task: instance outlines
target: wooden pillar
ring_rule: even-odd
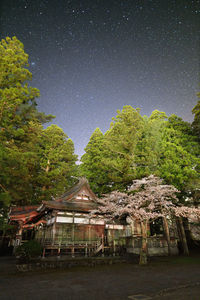
[[[88,251],[88,245],[86,241],[85,252],[85,257],[87,257]]]
[[[135,220],[132,220],[134,219],[130,217],[130,221],[131,231],[131,235],[134,236],[134,230]]]
[[[75,231],[74,216],[74,211],[73,213],[73,217],[72,232],[72,247],[71,251],[72,257],[75,257],[75,253],[74,255],[75,251],[74,246],[75,235]]]
[[[74,246],[72,246],[71,250],[72,258],[76,257],[75,256],[74,251],[75,253],[74,248]]]
[[[44,246],[43,251],[42,258],[45,258],[45,248]]]
[[[140,251],[140,259],[139,264],[147,264],[147,220],[143,220],[145,221],[141,221],[141,225],[142,237],[142,243]]]
[[[56,228],[56,216],[55,214],[55,219],[53,224],[52,227],[52,244],[53,246],[55,242]]]
[[[115,240],[114,238],[113,243],[113,256],[115,256],[116,249]]]
[[[90,256],[91,244],[91,225],[89,225],[88,232],[89,230],[88,234],[89,238],[89,249],[88,247],[89,252],[89,256]]]
[[[89,244],[91,241],[91,225],[89,225],[88,228],[88,234]]]
[[[113,256],[115,256],[115,250],[114,237],[114,226],[113,224],[112,233],[112,244],[113,250],[112,248],[113,252]]]
[[[13,250],[13,254],[15,254],[16,248],[21,245],[22,238],[23,224],[22,222],[19,222],[19,227],[15,237],[14,247]]]
[[[181,239],[183,250],[184,255],[189,255],[189,250],[188,248],[187,241],[184,228],[183,224],[182,217],[178,217],[178,222],[180,230]]]
[[[58,250],[58,251],[57,255],[58,253],[58,257],[60,257],[60,244]]]
[[[104,257],[104,232],[102,235],[102,257]]]
[[[171,255],[171,247],[170,236],[168,222],[165,216],[163,216],[163,227],[167,243],[168,247],[168,255]]]

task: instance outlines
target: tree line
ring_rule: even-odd
[[[171,184],[181,191],[179,197],[180,201],[184,202],[190,198],[197,201],[199,197],[200,181],[199,173],[200,169],[200,152],[199,125],[200,100],[193,110],[195,117],[193,124],[184,121],[179,117],[175,115],[168,116],[163,112],[157,110],[153,111],[150,117],[145,116],[141,116],[139,109],[135,109],[130,106],[124,106],[122,110],[117,110],[117,115],[112,121],[108,130],[104,135],[98,127],[92,135],[88,144],[85,149],[85,153],[81,159],[80,171],[82,175],[86,176],[91,184],[93,190],[99,195],[116,190],[122,191],[126,191],[133,180],[142,178],[153,174],[164,179],[165,184]]]
[[[71,139],[57,125],[51,125],[45,128],[44,125],[53,120],[54,116],[39,112],[37,108],[37,99],[39,95],[39,90],[28,85],[32,75],[28,68],[28,56],[24,51],[24,45],[15,37],[7,38],[0,41],[0,173],[0,208],[2,212],[7,211],[11,205],[26,205],[39,203],[43,200],[50,200],[57,197],[76,182],[79,176],[86,176],[94,192],[100,195],[117,190],[124,193],[133,181],[153,174],[164,179],[165,184],[171,184],[182,192],[178,195],[180,202],[185,202],[190,197],[194,202],[198,201],[200,184],[199,172],[200,166],[200,100],[193,109],[194,119],[192,124],[184,121],[179,117],[175,115],[168,116],[163,112],[157,110],[153,111],[150,117],[142,116],[139,109],[128,106],[124,106],[122,110],[117,110],[117,116],[113,118],[109,128],[104,135],[98,127],[93,133],[81,159],[81,164],[77,166],[77,156],[74,152],[74,145]]]
[[[45,199],[50,200],[62,193],[74,183],[74,177],[78,171],[76,165],[77,157],[74,153],[74,145],[71,139],[64,133],[62,129],[55,125],[51,125],[44,129],[44,124],[53,120],[54,116],[45,114],[38,111],[36,99],[39,97],[39,90],[28,85],[32,75],[28,69],[28,56],[24,51],[24,46],[16,37],[10,38],[8,37],[0,42],[0,142],[0,206],[2,214],[7,211],[10,205],[27,205],[39,203]]]

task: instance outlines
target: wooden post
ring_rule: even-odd
[[[90,256],[91,246],[91,225],[89,225],[89,230],[88,228],[89,232],[88,231],[89,239],[89,250],[88,248],[89,252],[89,256]]]
[[[85,253],[85,257],[87,257],[88,249],[88,245],[86,241]]]
[[[115,251],[114,238],[114,234],[115,234],[114,230],[114,226],[113,224],[112,233],[112,249],[113,247],[112,252],[113,250],[113,256],[115,256]]]
[[[58,254],[57,252],[59,258],[60,256],[60,245],[59,243]]]
[[[46,244],[45,243],[46,229],[46,227],[42,227],[42,245]]]
[[[55,220],[52,226],[52,244],[53,246],[55,241],[56,227],[56,214],[55,216]]]
[[[168,247],[168,255],[171,255],[171,247],[170,236],[168,222],[165,216],[163,216],[163,227],[167,243]]]
[[[187,243],[187,241],[184,228],[183,224],[182,217],[178,217],[178,221],[181,235],[181,239],[183,248],[183,251],[184,255],[189,255],[189,251]]]
[[[75,229],[74,225],[75,227],[74,222],[74,211],[73,213],[73,217],[72,232],[72,246],[73,244],[72,249],[72,251],[71,251],[73,259],[75,256],[74,241],[75,239]]]
[[[71,250],[72,258],[76,257],[75,256],[75,255],[74,252],[75,254],[74,247],[75,246],[72,246]]]
[[[104,257],[104,234],[102,234],[102,257]]]
[[[44,246],[43,251],[42,258],[45,258],[45,248]]]
[[[147,221],[145,220],[143,221],[141,221],[141,225],[142,237],[142,244],[140,252],[140,259],[139,264],[143,265],[146,264],[147,264]]]
[[[115,256],[116,249],[115,240],[114,238],[113,243],[113,256]]]
[[[18,231],[16,234],[14,245],[13,252],[13,254],[15,254],[16,248],[21,245],[22,240],[22,236],[23,228],[22,229],[23,223],[21,222],[19,222],[19,226]]]

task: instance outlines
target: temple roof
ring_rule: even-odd
[[[85,187],[88,191],[90,195],[90,199],[96,202],[97,198],[96,196],[91,189],[88,182],[86,178],[82,177],[83,178],[80,178],[79,182],[71,188],[60,197],[55,200],[56,201],[61,202],[71,200]]]
[[[26,223],[33,219],[35,217],[39,215],[39,214],[37,210],[39,207],[39,205],[34,205],[32,206],[27,206],[15,207],[11,207],[9,214],[9,217],[10,221],[20,221],[24,223]]]
[[[18,222],[24,225],[22,227],[28,227],[33,226],[38,224],[38,222],[43,216],[46,210],[46,209],[72,211],[84,212],[88,212],[97,208],[98,204],[97,203],[97,197],[92,191],[89,185],[87,180],[85,178],[81,178],[77,184],[71,188],[60,197],[53,201],[43,201],[41,205],[37,205],[16,207],[12,207],[9,214],[9,218],[11,222]],[[43,223],[46,221],[42,220],[40,221]]]
[[[91,189],[86,178],[81,178],[77,184],[71,188],[60,197],[53,201],[43,201],[43,210],[44,208],[45,207],[51,209],[61,210],[74,211],[90,211],[96,209],[98,204],[97,203],[97,198],[96,196]]]

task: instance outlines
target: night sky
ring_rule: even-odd
[[[108,129],[112,117],[116,116],[116,110],[128,105],[141,108],[141,114],[150,115],[153,110],[157,109],[165,112],[169,115],[175,113],[187,121],[192,121],[191,110],[197,102],[196,94],[200,89],[199,71],[200,1],[146,0],[127,0],[121,1],[115,0],[82,0],[76,1],[52,0],[0,0],[1,6],[0,33],[2,38],[15,36],[24,43],[25,50],[29,55],[30,69],[33,75],[32,85],[40,90],[41,96],[38,100],[38,110],[57,115],[53,123],[61,127],[74,142],[76,153],[82,155],[93,131],[98,127],[104,132]]]

